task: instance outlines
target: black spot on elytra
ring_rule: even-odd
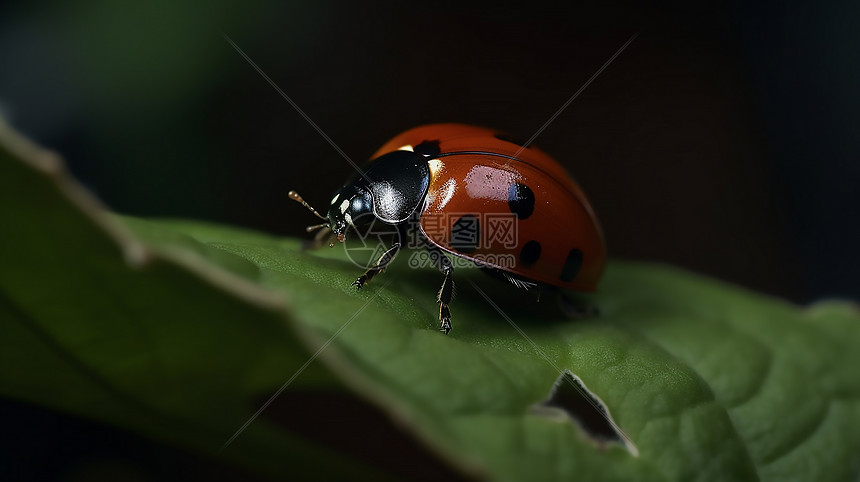
[[[471,214],[465,214],[454,222],[450,233],[450,244],[453,249],[467,254],[475,251],[478,247],[480,243],[480,227],[478,218]]]
[[[520,219],[526,219],[533,213],[535,204],[535,197],[533,191],[524,184],[516,183],[509,186],[508,197],[508,204],[511,211]]]
[[[583,262],[583,253],[578,249],[574,248],[569,253],[565,261],[560,277],[561,280],[565,282],[569,282],[573,280],[579,272]]]
[[[440,140],[426,140],[413,147],[414,152],[431,158],[436,157],[441,153],[440,144]]]
[[[533,265],[537,261],[540,256],[541,250],[541,246],[539,242],[534,240],[529,240],[523,247],[520,252],[520,260],[523,264],[527,265]]]
[[[507,134],[494,134],[495,138],[511,143],[524,148],[530,148],[532,145],[526,145],[522,140],[508,136]]]

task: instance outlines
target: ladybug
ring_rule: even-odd
[[[440,330],[447,334],[451,329],[450,303],[453,295],[453,265],[447,254],[474,264],[484,271],[524,289],[547,287],[594,292],[605,266],[606,250],[602,231],[588,199],[559,163],[536,147],[519,142],[496,130],[468,125],[447,123],[416,127],[395,137],[379,149],[361,171],[334,193],[327,217],[322,216],[292,190],[288,195],[326,221],[307,230],[320,230],[315,239],[317,245],[335,237],[341,242],[345,241],[347,231],[372,222],[381,222],[397,230],[399,238],[353,285],[360,289],[391,262],[401,248],[408,232],[414,234],[429,252],[431,262],[445,275],[438,295]]]

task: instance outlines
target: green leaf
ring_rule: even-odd
[[[460,293],[452,305],[454,330],[447,337],[436,330],[438,310],[434,297],[442,278],[436,271],[410,268],[403,258],[358,293],[349,285],[360,272],[340,249],[302,252],[299,241],[195,221],[118,218],[109,214],[64,172],[58,159],[0,126],[0,331],[0,394],[95,419],[285,477],[296,476],[299,465],[312,468],[303,477],[347,476],[368,479],[394,472],[263,412],[225,450],[218,449],[319,350],[319,355],[280,395],[289,408],[297,393],[340,399],[344,390],[372,403],[439,458],[465,474],[507,480],[856,480],[860,473],[860,354],[853,346],[860,338],[860,316],[855,306],[837,302],[820,303],[805,309],[666,266],[613,260],[597,295],[583,300],[599,308],[599,316],[578,320],[566,319],[549,298],[536,303],[532,296],[463,268],[454,274]],[[592,436],[602,405],[625,437]],[[568,373],[552,403],[546,404],[562,372]],[[585,387],[579,392],[563,384],[577,380]],[[361,435],[371,441],[376,434],[372,428]]]

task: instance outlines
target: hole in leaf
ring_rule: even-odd
[[[638,451],[631,441],[615,422],[612,418],[606,406],[601,399],[587,388],[581,379],[566,369],[555,382],[551,390],[549,398],[545,401],[533,406],[533,410],[536,414],[556,420],[565,420],[574,422],[590,440],[600,447],[615,443],[624,446],[633,456],[638,456]]]

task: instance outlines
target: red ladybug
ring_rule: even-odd
[[[376,152],[362,170],[334,194],[327,218],[320,215],[292,190],[289,197],[302,203],[327,222],[307,229],[321,229],[316,242],[334,236],[343,243],[347,229],[359,227],[371,221],[379,221],[395,228],[401,236],[353,285],[359,289],[392,261],[410,230],[424,244],[434,265],[444,273],[444,280],[437,299],[440,306],[440,330],[447,333],[451,330],[449,306],[453,292],[453,265],[444,252],[474,263],[485,271],[524,289],[545,285],[581,291],[594,291],[604,269],[606,252],[602,231],[588,200],[579,187],[553,158],[534,146],[525,146],[493,129],[459,124],[435,124],[414,128],[392,139]]]

